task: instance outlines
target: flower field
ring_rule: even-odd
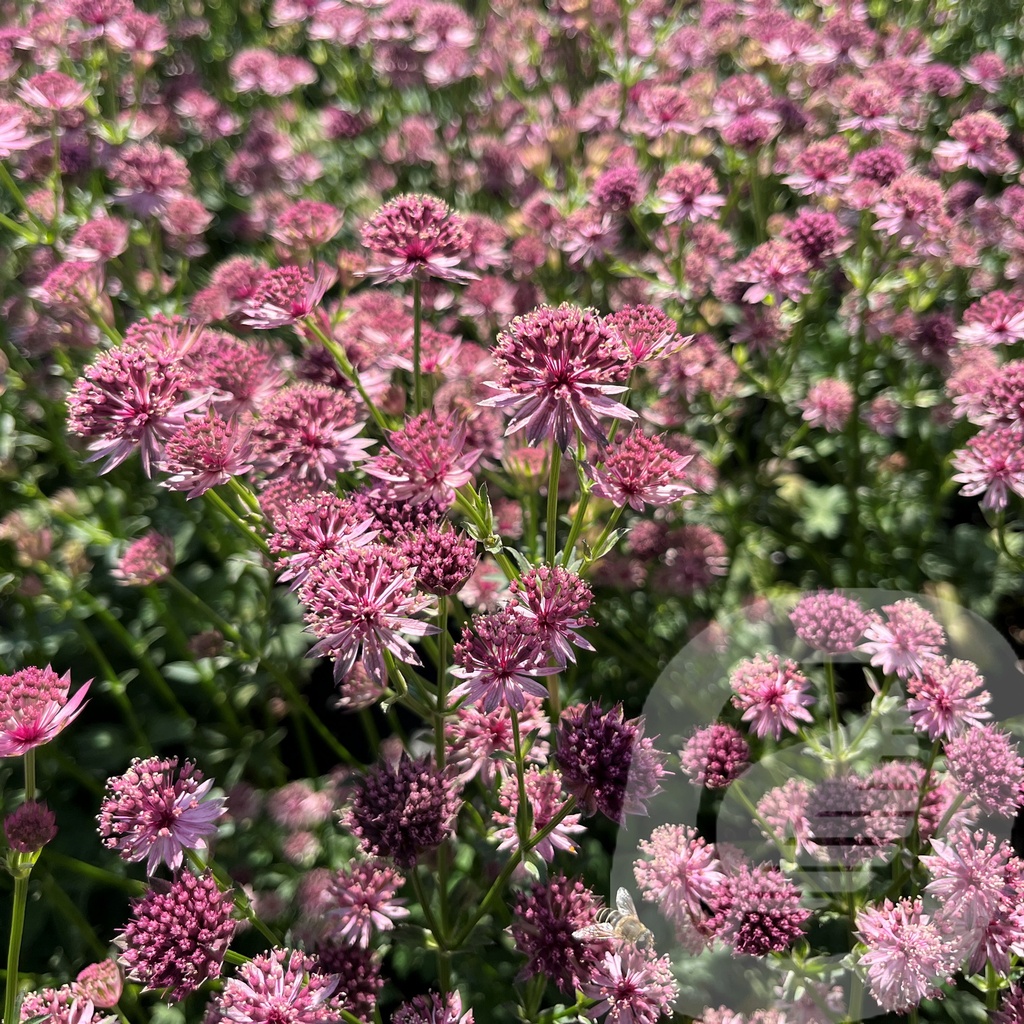
[[[0,857],[4,1023],[119,1024],[820,1024],[881,1020],[1024,1024],[1024,692],[1018,655],[1024,636],[1024,50],[1013,5],[755,0],[209,0],[0,0]]]

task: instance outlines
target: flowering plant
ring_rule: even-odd
[[[3,1020],[178,1022],[511,1022],[858,1019],[872,1010],[958,1019],[969,1003],[1022,1019],[1019,862],[1004,828],[1020,806],[1021,760],[990,699],[992,666],[924,602],[898,593],[872,605],[849,588],[943,592],[1016,638],[1020,609],[1024,319],[1020,64],[996,5],[982,17],[942,0],[889,11],[885,5],[553,0],[548,3],[326,0],[156,5],[137,0],[33,0],[0,6],[0,257],[4,271],[0,341],[0,779],[10,913]],[[786,594],[799,643],[759,634],[722,669],[682,679],[665,707],[642,699],[689,637],[719,651],[738,608],[756,625],[764,596]],[[721,964],[765,969],[747,998]],[[755,829],[750,849],[715,832],[720,824]],[[700,709],[684,736],[677,712]],[[632,851],[624,878],[612,850]]]

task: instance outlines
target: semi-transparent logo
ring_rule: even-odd
[[[670,758],[662,792],[649,802],[649,817],[631,817],[620,831],[612,868],[611,893],[627,890],[660,955],[668,954],[680,992],[676,1009],[693,1018],[723,1007],[737,1013],[784,1008],[787,1021],[868,1020],[892,1009],[878,1004],[858,953],[857,918],[865,908],[920,894],[925,915],[936,912],[936,901],[922,891],[929,877],[918,859],[932,841],[968,824],[1009,842],[1014,812],[986,813],[950,776],[944,754],[943,699],[928,714],[908,704],[921,678],[942,666],[972,664],[983,681],[966,719],[1011,730],[1024,708],[1024,681],[1013,651],[990,624],[954,603],[892,591],[846,589],[840,596],[858,602],[873,626],[851,651],[826,653],[799,638],[790,615],[803,595],[753,601],[739,614],[714,621],[665,667],[645,705],[646,732]],[[714,899],[722,877],[745,874],[732,908]],[[915,606],[940,628],[914,634]],[[778,695],[756,686],[774,673],[781,675]],[[903,632],[894,605],[910,616]],[[828,647],[828,622],[824,620],[821,644]]]

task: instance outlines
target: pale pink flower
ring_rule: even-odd
[[[92,681],[85,682],[69,700],[71,680],[70,671],[60,678],[49,665],[42,669],[30,667],[10,675],[0,676],[0,757],[20,756],[51,741],[82,712],[84,700]]]
[[[587,1012],[595,1018],[604,1018],[607,1024],[654,1024],[659,1018],[669,1015],[678,990],[667,956],[657,959],[649,958],[631,946],[616,952],[607,952],[602,962],[582,985],[584,995],[599,1001]]]
[[[561,773],[554,769],[542,770],[531,766],[524,774],[525,788],[531,811],[531,838],[549,823],[564,805],[566,798],[562,791]],[[500,840],[498,851],[519,849],[519,840],[516,823],[519,805],[518,780],[514,774],[509,774],[502,784],[499,793],[499,802],[503,810],[494,812],[494,820],[500,827],[494,837]],[[580,813],[566,815],[547,836],[531,849],[548,864],[554,859],[557,849],[575,854],[577,847],[571,836],[585,832],[587,828],[579,823]]]
[[[974,663],[957,659],[947,663],[937,659],[928,663],[921,677],[912,679],[908,684],[909,698],[907,702],[907,709],[915,729],[926,733],[931,740],[954,737],[968,728],[977,727],[993,716],[985,708],[991,699],[987,689],[978,693],[984,682]]]
[[[912,676],[920,678],[933,660],[939,657],[940,651],[945,642],[945,635],[940,625],[930,613],[910,598],[882,608],[887,618],[871,622],[863,631],[867,641],[857,649],[870,655],[871,664],[880,667],[885,674],[894,673],[904,680]]]
[[[730,676],[730,685],[735,692],[731,702],[743,712],[741,720],[751,723],[752,730],[759,738],[771,734],[775,740],[780,740],[783,731],[798,732],[800,722],[813,722],[813,717],[807,708],[816,703],[815,697],[808,692],[809,682],[792,661],[784,661],[776,654],[758,654],[754,658],[741,661]]]
[[[951,478],[962,485],[960,493],[966,496],[982,495],[981,508],[1002,512],[1007,506],[1010,492],[1024,498],[1024,428],[1019,423],[1006,426],[994,426],[982,431],[970,440],[966,448],[957,450],[953,455],[952,465],[957,471]]]
[[[404,905],[405,901],[394,897],[404,880],[396,870],[380,860],[370,860],[337,872],[331,879],[328,888],[330,903],[327,915],[333,938],[369,948],[372,931],[385,932],[393,929],[396,922],[409,916],[410,912]]]

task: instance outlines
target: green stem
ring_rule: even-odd
[[[553,440],[551,454],[547,498],[547,513],[546,560],[549,565],[554,565],[557,545],[558,487],[559,483],[562,453],[560,448]]]
[[[597,552],[600,552],[609,537],[613,531],[624,510],[624,506],[619,506],[614,509],[603,531],[592,549],[591,557],[585,560],[583,568],[584,570],[590,566],[598,557]]]
[[[414,414],[419,414],[423,407],[421,356],[422,310],[421,283],[417,277],[413,279],[413,375],[414,397]]]
[[[130,878],[118,875],[106,869],[57,852],[50,847],[46,847],[41,855],[45,864],[54,866],[107,886],[115,887],[133,897],[144,895],[146,891],[145,884]]]
[[[518,801],[516,819],[516,827],[520,848],[525,848],[528,843],[532,817],[530,805],[525,782],[525,768],[521,740],[519,717],[515,708],[509,707],[509,715],[512,726],[514,754],[517,781]]]
[[[25,792],[25,800],[28,802],[35,800],[36,788],[36,763],[35,765],[36,752],[35,748],[31,748],[24,754]]]
[[[390,428],[387,421],[361,383],[357,372],[351,363],[343,349],[337,342],[327,336],[311,316],[304,321],[311,331],[329,351],[345,377],[353,384],[363,401],[372,417],[382,433],[387,434]]]
[[[590,500],[590,490],[588,488],[583,490],[574,516],[570,528],[570,532],[563,553],[562,566],[568,565],[573,556],[575,545],[582,530]]]
[[[20,950],[25,920],[28,892],[28,875],[15,877],[11,923],[6,964],[6,983],[4,1009],[4,1024],[12,1024],[18,1019],[17,1014],[19,1002],[19,966]]]
[[[266,540],[257,534],[225,500],[213,489],[206,490],[203,496],[206,501],[214,506],[240,530],[266,557],[270,558],[270,551]]]
[[[29,217],[35,224],[39,230],[49,237],[47,227],[40,218],[36,215],[27,202],[21,190],[12,177],[6,167],[4,162],[0,159],[0,180],[16,203]]]

